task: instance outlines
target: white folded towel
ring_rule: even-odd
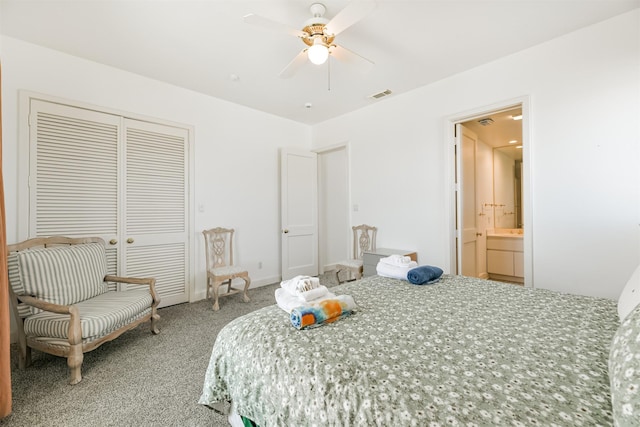
[[[390,265],[379,261],[376,267],[376,271],[379,276],[393,278],[403,280],[407,280],[407,273],[416,266],[406,266]]]
[[[312,289],[308,291],[303,292],[299,294],[299,297],[303,299],[307,302],[310,302],[322,297],[329,293],[328,289],[325,285],[320,285],[320,287]]]
[[[291,279],[287,280],[281,282],[281,287],[286,290],[293,295],[299,295],[303,292],[306,292],[316,288],[320,287],[319,278],[315,277],[299,275]]]
[[[279,288],[275,290],[275,297],[277,305],[286,312],[290,313],[292,309],[312,303],[316,303],[321,301],[327,299],[335,298],[335,294],[332,293],[327,290],[325,294],[317,298],[309,300],[305,300],[302,296],[297,296],[291,294],[283,288]]]
[[[417,267],[417,262],[411,260],[410,256],[405,256],[394,254],[387,257],[381,258],[379,262],[393,266],[409,267],[412,268]]]

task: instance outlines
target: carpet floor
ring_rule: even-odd
[[[220,329],[233,319],[258,309],[275,303],[274,293],[278,283],[249,290],[250,303],[243,303],[241,293],[220,299],[220,311],[214,312],[209,301],[181,304],[160,309],[160,335],[152,335],[146,323],[86,354],[82,367],[83,381],[73,386],[68,384],[69,373],[65,359],[32,350],[32,364],[24,370],[17,369],[17,347],[12,346],[12,379],[13,413],[0,421],[0,426],[227,426],[227,418],[198,403],[212,346]],[[321,277],[323,285],[335,285],[335,276],[328,273]]]

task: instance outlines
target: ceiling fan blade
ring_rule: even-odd
[[[293,76],[307,61],[307,49],[304,49],[280,72],[279,77],[282,78],[288,78]]]
[[[348,64],[358,69],[360,72],[365,73],[371,70],[375,64],[374,62],[358,54],[343,47],[337,45],[333,45],[330,49],[330,54],[334,57],[340,61]]]
[[[292,27],[287,25],[258,15],[252,14],[248,14],[243,17],[244,22],[250,24],[259,26],[265,28],[280,32],[284,32],[297,37],[303,37],[308,35],[304,32],[296,29]]]
[[[337,15],[326,24],[325,29],[325,33],[336,35],[343,31],[363,18],[377,7],[377,3],[375,0],[351,0],[345,8],[340,11]]]

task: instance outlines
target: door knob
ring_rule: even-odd
[[[117,244],[118,241],[115,239],[111,239],[109,242],[110,245],[114,245]]]
[[[132,238],[128,238],[127,240],[127,244],[128,243],[130,244],[134,242],[134,239]]]
[[[288,229],[284,229],[283,232],[285,234],[289,233],[289,230]]]
[[[476,236],[482,236],[482,233],[480,232],[476,232]]]

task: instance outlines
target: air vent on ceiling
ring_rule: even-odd
[[[490,118],[485,118],[478,120],[478,124],[479,123],[483,126],[487,126],[493,124],[494,122],[494,120]]]
[[[377,99],[390,95],[392,92],[392,91],[388,89],[383,91],[369,96],[370,98]]]

